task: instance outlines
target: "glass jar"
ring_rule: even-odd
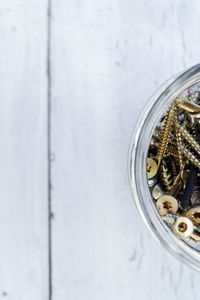
[[[194,87],[196,88],[200,82],[200,63],[199,65],[194,66],[186,71],[179,74],[169,80],[162,86],[158,90],[150,99],[144,109],[138,121],[131,139],[131,142],[129,154],[129,177],[136,205],[142,218],[146,225],[157,240],[161,244],[171,253],[193,268],[200,270],[200,245],[187,242],[176,237],[173,232],[162,219],[156,208],[149,189],[146,171],[146,164],[148,151],[151,138],[158,122],[169,106],[175,98],[190,88]]]

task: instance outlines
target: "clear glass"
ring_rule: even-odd
[[[160,214],[158,212],[152,199],[147,180],[146,171],[146,162],[148,150],[151,138],[157,124],[160,118],[173,100],[187,89],[200,82],[200,63],[199,65],[194,66],[186,71],[179,74],[169,80],[162,86],[158,90],[150,99],[144,109],[138,121],[132,136],[131,141],[128,164],[129,173],[129,177],[136,205],[146,225],[157,240],[161,244],[171,253],[183,261],[190,266],[200,271],[200,246],[191,245],[183,240],[178,239],[167,225],[161,218]]]

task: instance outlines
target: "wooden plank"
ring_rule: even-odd
[[[9,0],[0,2],[0,99],[0,209],[0,299],[27,300],[43,300],[48,299],[48,213],[47,180],[47,98],[46,65],[46,20],[47,5],[46,1]]]
[[[198,295],[198,275],[176,260],[161,247],[156,242],[150,235],[133,205],[127,179],[127,154],[130,135],[136,119],[152,92],[162,83],[174,74],[199,61],[198,52],[200,41],[197,35],[192,33],[189,28],[199,28],[200,22],[198,16],[200,9],[199,2],[193,1],[189,3],[169,0],[163,2],[155,1],[75,1],[53,0],[52,39],[52,148],[54,159],[52,165],[53,237],[53,300],[94,300],[171,299],[190,299]]]

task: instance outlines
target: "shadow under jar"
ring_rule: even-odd
[[[199,64],[176,76],[169,80],[152,96],[139,119],[131,140],[131,145],[129,157],[129,175],[135,201],[139,211],[143,219],[147,226],[159,242],[173,254],[193,268],[200,270],[200,64]]]

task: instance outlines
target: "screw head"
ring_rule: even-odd
[[[195,223],[200,224],[200,205],[197,205],[189,209],[186,213],[186,217],[187,217],[193,221]]]
[[[156,203],[157,208],[160,214],[161,215],[172,214],[176,214],[176,213],[178,209],[178,203],[175,197],[168,195],[165,194],[158,199]]]
[[[193,223],[189,218],[185,217],[179,217],[175,222],[173,228],[174,234],[181,239],[185,239],[189,237],[193,233],[194,229],[194,227]]]
[[[147,158],[147,175],[148,179],[150,179],[154,177],[157,173],[158,169],[158,166],[156,162],[151,158]]]

